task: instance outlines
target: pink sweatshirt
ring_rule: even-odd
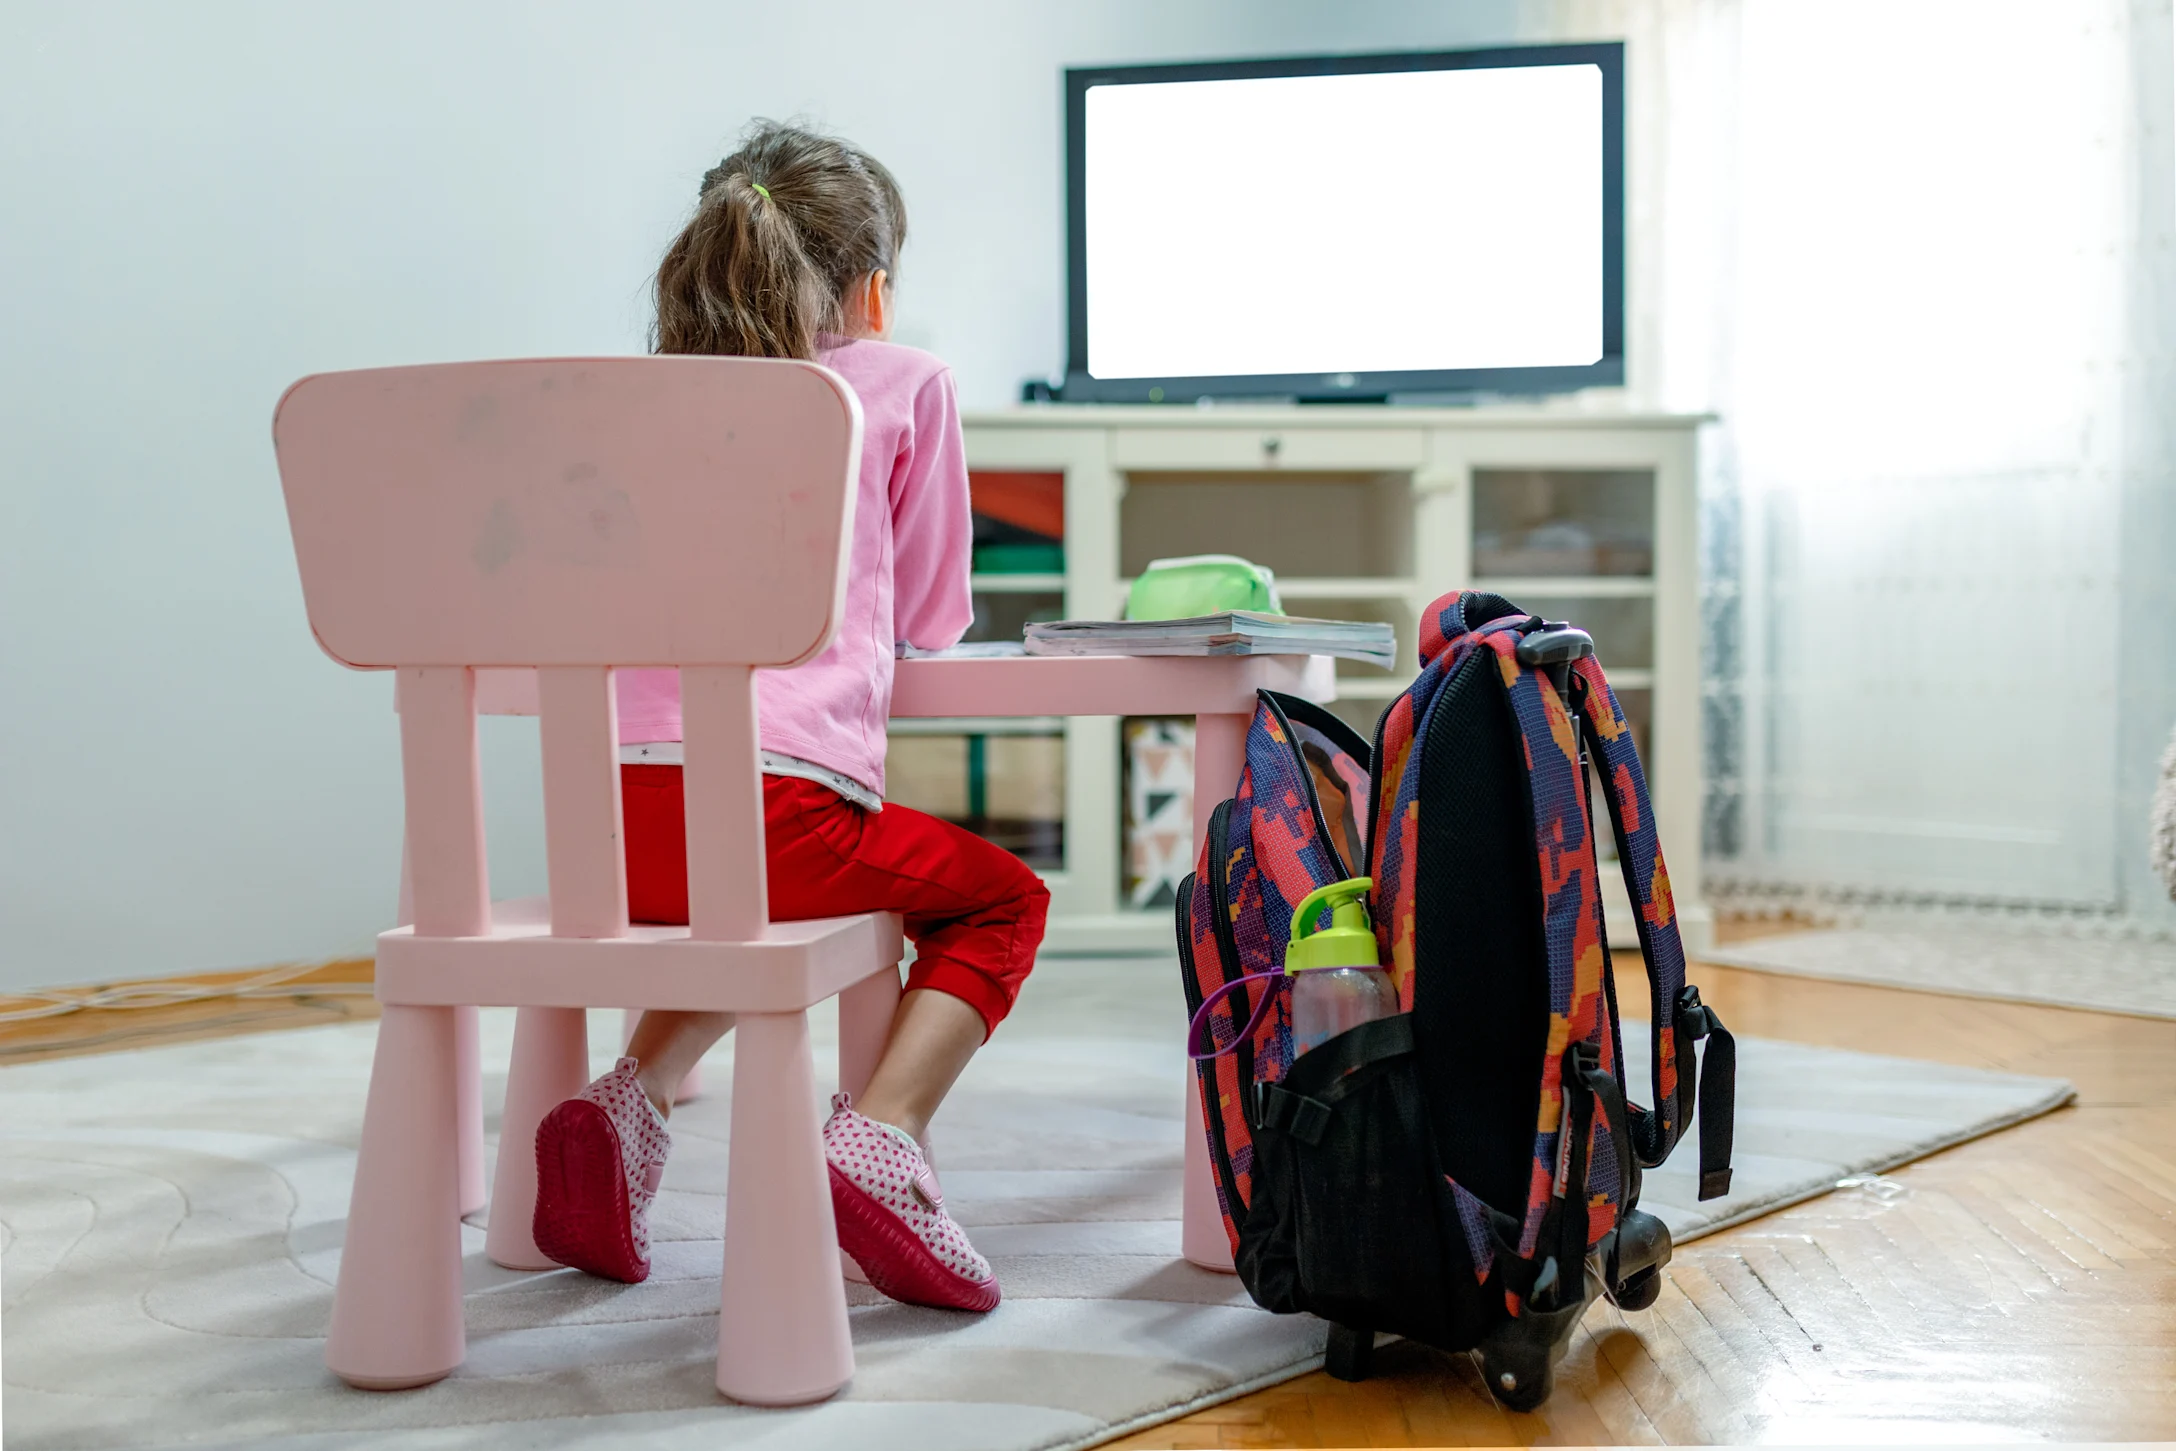
[[[968,480],[952,378],[942,361],[919,350],[875,340],[853,340],[821,354],[818,360],[844,377],[862,402],[864,433],[845,605],[837,635],[825,652],[799,668],[757,672],[761,748],[827,767],[882,794],[896,641],[937,649],[957,643],[973,619],[969,577],[972,537]],[[617,673],[620,738],[624,745],[682,739],[678,671],[631,669]]]

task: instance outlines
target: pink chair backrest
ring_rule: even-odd
[[[555,936],[616,937],[628,929],[612,666],[682,666],[691,934],[714,940],[751,940],[765,930],[763,827],[752,669],[801,664],[830,643],[843,603],[862,429],[859,401],[840,377],[809,362],[728,358],[665,357],[484,362],[325,374],[302,379],[281,400],[273,428],[309,618],[325,651],[351,667],[400,667],[404,779],[417,932],[468,937],[491,930],[477,763],[473,666],[538,666],[552,928]]]
[[[737,358],[647,357],[445,364],[317,375],[298,381],[281,400],[273,427],[310,621],[326,651],[348,665],[795,665],[828,644],[842,606],[861,429],[859,402],[841,378],[809,362]]]

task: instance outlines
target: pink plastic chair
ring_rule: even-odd
[[[841,1086],[864,1087],[899,997],[900,921],[887,914],[769,924],[752,670],[806,662],[832,639],[843,597],[861,438],[859,404],[841,378],[810,363],[745,359],[625,358],[499,362],[364,371],[304,378],[281,400],[274,431],[310,622],[326,652],[354,668],[397,668],[414,923],[379,937],[375,992],[384,1005],[325,1360],[344,1381],[374,1390],[422,1385],[450,1374],[464,1359],[459,1232],[464,1166],[480,1186],[479,1146],[463,1144],[462,1057],[475,1052],[465,1006],[519,1007],[487,1239],[489,1257],[515,1267],[547,1266],[531,1239],[538,1121],[589,1079],[584,1009],[597,1006],[725,1010],[737,1015],[717,1383],[728,1397],[786,1405],[830,1396],[854,1370],[805,1011],[841,994]],[[678,666],[682,670],[691,927],[629,927],[622,841],[613,666]],[[474,670],[488,666],[538,666],[550,897],[495,905],[489,899],[478,773]]]

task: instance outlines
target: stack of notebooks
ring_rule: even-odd
[[[1038,656],[1145,655],[1328,655],[1356,659],[1387,668],[1396,662],[1395,632],[1389,624],[1316,619],[1242,611],[1161,621],[1105,621],[1079,620],[1032,624],[1025,629],[1025,653]]]

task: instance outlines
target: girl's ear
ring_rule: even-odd
[[[865,335],[878,339],[887,339],[891,325],[891,299],[888,289],[889,278],[886,271],[879,269],[868,274],[863,285],[862,308]]]

